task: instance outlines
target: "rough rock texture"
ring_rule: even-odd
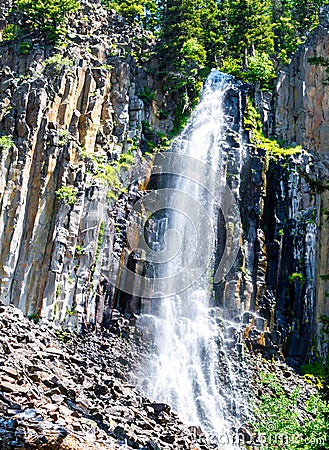
[[[151,163],[143,154],[154,145],[160,147],[162,137],[153,130],[167,132],[174,126],[172,113],[178,99],[162,92],[160,83],[155,74],[157,66],[152,35],[130,26],[112,11],[107,11],[99,1],[83,1],[83,11],[70,19],[67,48],[48,45],[35,32],[1,43],[0,74],[0,257],[0,295],[7,305],[14,304],[32,318],[42,317],[40,324],[35,326],[12,306],[0,305],[0,411],[0,436],[2,448],[71,449],[133,448],[206,450],[212,448],[198,429],[187,430],[168,406],[146,398],[134,386],[139,362],[144,356],[140,346],[121,337],[135,332],[113,307],[118,306],[130,313],[136,311],[137,299],[117,295],[114,285],[120,256],[129,260],[128,249],[122,253],[129,210],[138,197],[137,184],[146,184],[139,176]],[[329,289],[319,275],[328,273],[328,195],[325,189],[329,172],[326,145],[328,130],[328,98],[323,82],[327,75],[322,67],[307,64],[308,56],[328,56],[328,30],[323,22],[279,79],[275,122],[263,93],[257,101],[263,106],[263,119],[269,132],[275,127],[277,137],[302,144],[309,152],[287,162],[285,169],[276,161],[269,161],[266,152],[251,145],[242,127],[246,93],[244,89],[230,91],[225,104],[230,124],[226,131],[224,172],[241,208],[243,230],[241,249],[233,270],[222,284],[216,287],[216,301],[219,306],[229,305],[229,317],[237,319],[227,331],[227,346],[242,353],[245,347],[270,359],[284,352],[295,363],[301,363],[309,354],[318,315],[329,312],[326,294]],[[264,361],[246,363],[254,357],[246,353],[244,360],[235,360],[237,372],[247,387],[253,371],[266,370]],[[112,327],[120,336],[104,331],[77,336],[62,329],[86,330],[96,324]],[[10,2],[0,6],[0,32],[12,18],[6,16]],[[284,377],[302,384],[301,380],[282,364]],[[23,41],[31,45],[27,52],[19,45]],[[52,319],[64,326],[49,325]]]
[[[26,319],[21,311],[14,307],[0,304],[0,429],[0,449],[71,450],[95,450],[127,448],[137,448],[147,450],[221,450],[221,445],[208,443],[199,427],[186,427],[172,411],[168,405],[146,398],[136,387],[142,356],[146,351],[145,343],[141,346],[139,330],[128,325],[126,320],[116,312],[114,324],[111,331],[89,333],[83,336],[66,332],[52,323],[35,324],[33,320]],[[290,393],[299,385],[299,416],[301,423],[308,415],[305,404],[315,389],[283,363],[272,358],[270,362],[266,361],[259,352],[263,347],[257,345],[256,340],[260,340],[256,319],[254,326],[243,325],[234,339],[241,342],[241,333],[246,336],[247,345],[253,350],[249,353],[241,343],[238,357],[231,369],[236,370],[241,382],[246,383],[244,402],[251,412],[255,412],[257,403],[263,394],[271,394],[271,387],[261,383],[262,377],[273,374],[286,392]],[[232,442],[239,437],[257,442],[257,437],[251,425],[253,418],[249,415],[249,422],[241,423],[239,430],[227,430],[227,438]]]
[[[299,47],[291,63],[282,70],[276,89],[277,93],[275,121],[276,134],[289,142],[299,143],[308,149],[312,149],[322,153],[328,153],[329,129],[329,96],[326,83],[328,76],[325,65],[311,63],[308,59],[314,57],[327,59],[329,54],[328,19],[323,15],[320,27],[312,32],[306,43]]]
[[[134,387],[143,349],[133,337],[135,328],[125,326],[125,320],[118,315],[113,330],[116,334],[106,332],[89,334],[82,336],[66,333],[50,324],[38,325],[24,317],[22,312],[14,307],[0,304],[0,399],[0,447],[4,450],[15,448],[43,450],[65,450],[72,449],[95,450],[123,448],[137,448],[146,450],[179,449],[206,449],[215,448],[208,443],[200,430],[196,433],[185,427],[167,405],[146,398]],[[128,339],[128,332],[133,336]]]
[[[266,289],[260,305],[260,312],[274,327],[275,333],[281,335],[284,354],[296,364],[302,363],[310,354],[310,345],[314,337],[316,324],[315,301],[316,242],[318,237],[317,218],[318,199],[314,194],[309,184],[300,173],[301,169],[309,171],[314,159],[305,152],[285,161],[285,168],[282,167],[283,160],[271,161],[267,174],[267,192],[262,223],[262,227],[265,232],[267,261],[266,282]]]
[[[237,83],[236,88],[228,91],[224,101],[224,112],[227,116],[227,122],[223,140],[225,141],[223,148],[225,165],[224,173],[228,184],[238,202],[242,224],[240,250],[233,267],[223,282],[215,286],[217,299],[221,299],[219,303],[229,313],[229,317],[238,319],[246,311],[260,311],[262,300],[267,285],[266,274],[268,262],[265,245],[266,238],[261,225],[264,212],[264,203],[266,199],[266,174],[268,166],[266,151],[250,144],[248,133],[242,128],[247,100],[248,88],[245,84]],[[221,256],[224,245],[223,239],[225,226],[219,220],[218,238],[219,242],[217,256]],[[269,322],[264,324],[267,331],[272,331],[274,325]]]
[[[327,85],[328,77],[326,66],[329,56],[329,9],[325,7],[321,9],[320,26],[312,32],[306,43],[299,48],[290,65],[285,68],[280,75],[277,86],[275,105],[275,132],[277,136],[290,144],[295,143],[302,145],[305,149],[316,153],[308,170],[302,174],[311,188],[311,192],[316,199],[314,203],[314,219],[318,226],[318,233],[316,237],[316,244],[313,239],[314,251],[316,248],[316,269],[312,275],[316,291],[314,311],[315,320],[322,314],[329,315],[329,302],[327,294],[329,290],[329,283],[319,277],[329,273],[329,229],[328,216],[329,198],[328,194],[329,158],[328,148],[329,136],[329,101]],[[321,336],[319,333],[318,338],[320,350],[325,351],[323,346],[321,350]],[[316,62],[308,58],[319,58]],[[321,65],[321,58],[325,63]]]
[[[160,147],[162,137],[151,129],[167,132],[173,127],[173,112],[177,99],[161,92],[161,83],[156,77],[157,61],[154,55],[154,39],[149,33],[133,28],[112,11],[105,10],[100,1],[83,1],[83,11],[70,19],[67,48],[46,45],[36,31],[1,44],[0,75],[0,135],[2,139],[0,150],[0,296],[7,304],[13,303],[30,316],[38,315],[81,330],[97,324],[109,325],[113,305],[119,305],[130,313],[136,310],[138,300],[116,295],[115,288],[119,260],[124,245],[127,216],[137,196],[137,182],[130,186],[131,179],[140,181],[141,168],[150,163],[141,156],[150,147],[148,141]],[[248,138],[241,128],[247,93],[232,90],[225,105],[231,124],[227,129],[225,170],[228,182],[240,204],[243,227],[241,250],[233,270],[224,283],[215,287],[218,305],[229,305],[230,317],[239,317],[247,310],[257,311],[263,321],[261,328],[269,339],[259,340],[271,350],[282,339],[285,353],[300,361],[307,357],[318,315],[329,312],[326,294],[329,287],[319,275],[328,273],[328,198],[326,189],[328,165],[326,151],[328,105],[325,68],[307,63],[309,56],[326,57],[329,43],[324,13],[321,24],[280,77],[277,89],[275,121],[271,115],[266,95],[258,93],[265,129],[288,141],[302,144],[313,156],[304,155],[283,170],[272,160],[269,165],[266,152],[248,145]],[[13,19],[8,13],[9,2],[0,7],[0,30]],[[30,45],[28,52],[19,46],[23,41]],[[130,255],[125,250],[123,257],[128,261]]]
[[[130,179],[138,177],[141,148],[148,149],[144,129],[147,124],[161,126],[164,131],[173,125],[170,114],[161,123],[157,114],[158,107],[166,108],[153,73],[156,66],[153,54],[154,41],[148,33],[132,27],[113,11],[105,9],[100,2],[83,2],[83,10],[70,20],[67,48],[46,45],[35,32],[2,43],[0,63],[0,135],[13,144],[0,149],[0,296],[7,303],[14,303],[28,315],[38,314],[82,327],[107,320],[110,315],[114,287],[109,282],[110,278],[115,279],[117,262],[113,256],[120,254],[120,242],[127,201],[123,187],[127,188]],[[138,96],[146,90],[153,91],[157,99],[143,102]],[[30,45],[28,51],[22,51],[20,45],[22,41]],[[160,138],[151,131],[151,138],[159,143]],[[134,190],[128,196],[133,202],[135,195]],[[113,198],[122,197],[115,207]],[[4,23],[18,19],[8,16]],[[129,168],[135,159],[135,172]],[[6,8],[1,8],[3,18]]]
[[[98,2],[84,2],[82,13],[70,19],[67,49],[45,45],[36,32],[1,44],[0,76],[0,135],[11,143],[0,150],[0,296],[7,304],[13,303],[30,316],[38,315],[81,330],[97,324],[109,325],[113,305],[130,313],[138,310],[138,300],[115,292],[119,257],[129,260],[130,255],[126,249],[122,255],[129,211],[137,197],[137,182],[130,185],[131,180],[140,180],[141,168],[150,164],[142,156],[150,139],[159,147],[162,138],[149,127],[166,132],[172,128],[175,99],[162,94],[160,82],[155,75],[157,64],[154,54],[154,40],[148,33],[132,27],[112,11],[108,11]],[[312,336],[314,324],[314,273],[306,273],[301,258],[311,267],[314,262],[306,244],[307,238],[312,245],[312,211],[326,209],[326,197],[320,201],[311,199],[309,188],[291,166],[291,174],[280,172],[280,185],[276,184],[278,169],[271,163],[269,172],[266,152],[248,144],[248,137],[241,127],[247,95],[244,88],[227,92],[224,108],[229,118],[224,147],[227,179],[240,205],[243,229],[241,249],[233,269],[224,283],[215,286],[217,303],[228,306],[230,317],[238,317],[246,310],[257,311],[264,320],[263,328],[270,338],[273,332],[283,336],[286,350],[303,359],[307,352],[303,341],[297,350],[294,342],[301,334],[308,338]],[[289,117],[284,93],[280,98],[283,81],[278,96],[282,113],[277,109],[277,126]],[[306,276],[306,284],[289,283],[289,276],[300,271]],[[272,127],[270,111],[263,107],[263,121]],[[326,244],[322,245],[318,258],[326,259]],[[21,40],[31,45],[27,52],[20,49]],[[324,303],[317,301],[317,312],[325,312]],[[168,114],[161,120],[158,111],[167,109]],[[262,97],[258,102],[265,106],[268,100]],[[217,257],[221,254],[221,233]],[[324,233],[328,224],[322,218]],[[321,295],[322,281],[317,292]],[[8,16],[4,22],[13,20]]]

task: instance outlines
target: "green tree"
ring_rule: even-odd
[[[76,0],[15,0],[15,4],[19,10],[23,12],[27,16],[30,21],[32,28],[36,28],[46,33],[49,38],[54,39],[58,38],[62,34],[64,34],[64,29],[63,27],[67,13],[76,12],[80,6],[80,2]]]
[[[259,73],[259,79],[264,85],[264,78],[273,78],[273,63],[286,63],[310,30],[318,24],[318,12],[321,5],[329,4],[329,0],[307,0],[303,3],[299,0],[103,0],[106,5],[114,8],[129,20],[155,32],[160,37],[159,53],[162,70],[176,74],[176,80],[179,85],[178,77],[184,83],[189,76],[193,76],[204,66],[213,67],[219,66],[252,82]],[[264,69],[260,66],[264,61]],[[251,70],[247,70],[251,64]]]
[[[248,57],[248,65],[247,69],[245,73],[245,79],[251,82],[260,82],[261,88],[269,88],[271,82],[276,76],[274,69],[273,62],[266,53],[259,53],[256,49],[255,55]]]
[[[295,52],[299,44],[302,42],[300,24],[296,18],[295,12],[296,8],[294,0],[273,0],[272,14],[273,28],[275,36],[275,51],[279,62],[286,63],[289,61],[289,57]],[[303,5],[299,5],[303,10]]]
[[[188,63],[194,61],[194,67],[204,63],[204,55],[201,35],[202,37],[201,15],[203,4],[203,0],[167,0],[164,4],[162,15],[162,26],[160,34],[161,43],[160,52],[164,65],[170,67],[180,70],[187,64],[191,71],[192,64]],[[189,47],[194,46],[195,50],[191,59],[191,54],[185,46],[185,50],[183,45],[191,39],[193,39],[193,46],[191,40]],[[200,59],[196,57],[196,53],[200,55]]]
[[[224,39],[227,21],[226,19],[227,11],[227,0],[223,0],[219,2],[216,0],[205,0],[201,11],[201,15],[200,19],[201,23],[201,28],[200,39],[207,55],[207,65],[211,67],[217,67],[220,61],[223,57],[223,52],[225,45]]]
[[[319,22],[318,19],[319,7],[329,4],[329,0],[307,0],[302,2],[297,0],[272,0],[272,16],[273,28],[275,36],[275,50],[279,61],[286,63],[289,61],[289,57],[295,52],[299,44],[304,41],[309,31],[317,26]]]
[[[319,7],[327,3],[326,1],[320,0],[306,0],[301,2],[294,0],[289,0],[287,6],[290,8],[293,19],[297,30],[301,35],[314,27],[318,25],[318,15]]]
[[[255,56],[255,52],[270,54],[274,51],[274,39],[273,26],[271,16],[271,3],[267,0],[234,0],[229,3],[227,10],[227,28],[226,30],[227,38],[225,39],[227,43],[226,50],[227,55],[241,60],[242,67],[246,68],[248,64],[248,56]]]
[[[161,9],[161,0],[104,0],[105,6],[112,8],[124,17],[129,21],[137,24],[149,30],[155,31],[158,23],[158,16]]]
[[[274,37],[272,17],[272,4],[270,0],[222,0],[219,5],[219,33],[221,41],[225,43],[223,49],[221,56],[219,56],[221,70],[232,74],[246,81],[252,82],[259,81],[262,88],[270,88],[271,81],[275,76],[273,61],[274,55]]]
[[[187,120],[191,111],[196,103],[201,87],[201,74],[207,64],[208,55],[204,45],[205,41],[205,36],[202,24],[202,17],[205,13],[206,0],[163,0],[161,9],[158,52],[160,64],[160,72],[164,78],[167,89],[172,91],[176,91],[180,100],[175,113],[175,117],[173,134],[177,133]]]

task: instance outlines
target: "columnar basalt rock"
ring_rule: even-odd
[[[116,216],[125,214],[126,200],[116,204],[112,199],[115,195],[128,196],[120,188],[120,184],[127,183],[135,173],[127,164],[120,165],[120,155],[127,153],[133,157],[137,168],[141,153],[138,145],[143,138],[143,120],[161,127],[157,114],[157,103],[144,103],[138,96],[145,88],[157,90],[158,82],[146,70],[152,55],[154,40],[147,32],[133,28],[113,11],[105,9],[101,2],[83,2],[83,12],[70,19],[66,49],[57,49],[41,40],[37,32],[28,35],[30,50],[21,54],[18,38],[2,43],[0,65],[0,135],[13,144],[1,151],[0,224],[0,288],[1,298],[20,307],[26,314],[58,319],[63,323],[84,327],[102,321],[110,312],[113,287],[108,282],[110,275],[116,269],[114,255],[122,252],[116,243],[121,224],[116,224]],[[156,97],[160,106],[162,99],[159,91]],[[167,118],[164,128],[172,126]]]
[[[320,277],[329,273],[329,227],[327,215],[329,205],[328,184],[329,167],[328,163],[329,159],[328,143],[329,139],[329,97],[327,86],[328,76],[326,64],[329,58],[329,31],[328,8],[323,7],[320,14],[320,26],[312,32],[305,44],[300,47],[289,65],[283,69],[280,75],[276,89],[275,112],[275,132],[278,137],[290,144],[295,143],[301,145],[307,150],[315,154],[312,162],[304,169],[299,170],[310,187],[313,195],[317,197],[314,207],[314,216],[312,220],[317,224],[318,231],[314,248],[316,247],[316,268],[312,276],[316,291],[315,305],[313,311],[313,319],[317,321],[321,314],[329,315],[329,303],[327,295],[329,288],[329,283]],[[325,350],[321,343],[323,337],[319,333],[318,338],[320,350]]]
[[[313,32],[305,43],[299,47],[291,63],[282,70],[277,84],[276,91],[275,131],[277,136],[289,142],[295,142],[320,153],[328,154],[329,129],[328,125],[329,117],[329,96],[326,83],[328,78],[326,67],[312,58],[322,58],[327,61],[329,53],[329,23],[324,22]]]
[[[84,0],[82,11],[69,19],[66,49],[47,45],[36,31],[26,35],[30,48],[22,53],[19,38],[1,43],[0,76],[0,134],[10,145],[0,149],[0,294],[7,304],[14,303],[27,314],[58,320],[65,325],[82,329],[97,323],[108,324],[114,297],[113,281],[117,275],[119,258],[134,259],[128,250],[123,251],[127,213],[138,196],[135,184],[127,194],[118,187],[140,176],[142,161],[141,150],[148,149],[148,124],[158,131],[167,132],[173,128],[173,112],[178,103],[177,93],[163,95],[161,81],[156,76],[158,62],[154,54],[155,39],[147,32],[133,27],[99,1]],[[305,352],[293,343],[304,332],[310,337],[315,317],[329,313],[326,297],[329,287],[319,276],[329,272],[328,249],[329,224],[327,218],[329,208],[327,191],[328,157],[327,149],[329,100],[325,82],[328,76],[325,66],[310,64],[309,57],[328,58],[329,50],[327,19],[323,12],[320,24],[280,76],[275,95],[275,121],[273,119],[266,94],[258,92],[255,98],[263,113],[264,130],[290,143],[298,143],[313,154],[313,160],[302,159],[290,164],[286,173],[268,161],[266,150],[252,146],[242,129],[246,93],[233,90],[227,97],[226,108],[231,120],[226,132],[224,172],[240,205],[243,230],[240,253],[232,271],[223,283],[215,287],[218,304],[230,305],[230,316],[236,317],[249,310],[261,313],[265,332],[283,333],[286,351],[303,359]],[[123,295],[119,302],[123,309],[135,310],[139,302]],[[0,7],[0,17],[4,27],[11,19],[6,8]],[[127,153],[135,159],[131,166],[120,163],[122,155]],[[297,278],[289,283],[289,278],[300,271],[307,277],[299,286]],[[317,239],[316,264],[310,247]],[[296,315],[288,313],[289,308],[295,308]],[[316,273],[309,268],[315,263]],[[292,236],[295,248],[289,244]],[[154,140],[162,139],[154,133]],[[313,229],[316,222],[319,232]]]

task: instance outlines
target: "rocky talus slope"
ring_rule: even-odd
[[[14,307],[0,304],[0,446],[2,450],[12,449],[61,450],[72,449],[91,450],[114,449],[122,447],[148,450],[210,448],[201,432],[197,436],[183,424],[167,405],[155,402],[142,395],[135,386],[136,378],[143,352],[136,339],[128,339],[127,333],[133,333],[133,329],[120,325],[120,317],[112,332],[106,331],[79,336],[65,333],[51,324],[36,324],[23,316],[22,312]]]
[[[199,450],[222,449],[218,445],[209,443],[199,428],[185,426],[168,405],[146,398],[138,389],[140,368],[147,358],[145,344],[141,345],[141,335],[118,314],[111,331],[105,330],[82,335],[68,333],[48,322],[37,324],[23,316],[22,312],[13,306],[0,305],[0,450],[18,449],[41,450],[99,450],[125,448],[151,450]],[[271,394],[271,388],[261,383],[261,378],[268,374],[274,374],[278,383],[282,384],[286,392],[291,394],[298,384],[300,390],[299,399],[299,413],[301,422],[308,415],[305,410],[305,402],[314,391],[313,387],[307,383],[283,362],[267,361],[258,352],[256,342],[252,343],[250,330],[248,343],[252,349],[250,353],[246,350],[243,358],[236,367],[241,382],[246,385],[244,401],[252,414],[257,411],[258,400],[265,393]],[[238,433],[245,439],[257,442],[252,426],[241,423],[240,430],[228,430],[228,435]]]

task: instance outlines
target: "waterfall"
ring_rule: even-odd
[[[239,448],[229,436],[233,428],[238,429],[243,409],[235,367],[231,360],[226,346],[227,330],[226,311],[215,306],[213,300],[213,281],[220,281],[234,263],[239,247],[240,224],[238,208],[232,194],[226,185],[227,152],[231,149],[226,135],[233,112],[228,100],[230,90],[239,90],[238,83],[230,76],[212,70],[204,87],[200,102],[183,132],[173,143],[169,157],[163,154],[155,160],[153,173],[155,180],[151,185],[155,188],[155,195],[134,208],[138,213],[135,217],[141,227],[143,213],[146,232],[139,233],[138,254],[137,259],[146,267],[143,281],[135,275],[129,286],[129,275],[125,275],[126,290],[142,297],[142,315],[139,320],[139,326],[147,333],[152,335],[155,350],[143,375],[142,390],[155,400],[169,404],[187,425],[199,426],[210,436],[229,449]],[[215,256],[220,233],[225,233],[227,245],[222,250],[222,261],[217,265]],[[239,165],[243,156],[242,140],[240,134],[231,132],[236,147],[241,147]],[[225,219],[226,229],[218,229],[219,210]]]

